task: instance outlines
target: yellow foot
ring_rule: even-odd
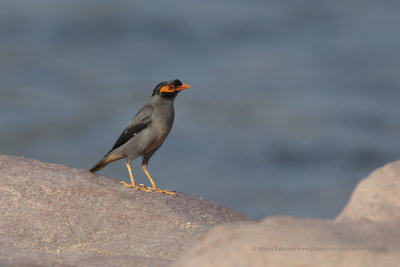
[[[176,195],[175,193],[169,190],[164,190],[160,189],[157,187],[148,187],[148,189],[157,193],[166,194],[172,195]]]
[[[152,191],[151,188],[149,188],[146,186],[142,184],[139,185],[139,186],[135,184],[129,184],[124,181],[120,181],[120,183],[127,187],[134,188],[141,191],[150,192]]]

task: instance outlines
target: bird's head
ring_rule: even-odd
[[[186,84],[182,84],[181,80],[176,79],[172,81],[162,82],[160,83],[154,88],[153,95],[159,95],[164,98],[173,98],[182,90],[191,88],[190,87],[190,85]]]

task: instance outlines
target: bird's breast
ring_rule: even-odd
[[[173,109],[159,109],[154,112],[152,120],[151,126],[155,131],[160,138],[165,138],[168,134],[170,131],[172,127],[174,119],[174,114]]]
[[[167,137],[172,127],[174,119],[174,111],[170,109],[164,108],[159,108],[154,111],[151,124],[148,129],[147,135],[151,139],[151,143],[146,151],[147,152],[156,149],[161,146]]]

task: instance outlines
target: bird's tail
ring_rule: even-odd
[[[105,159],[102,159],[102,160],[95,164],[89,171],[93,173],[98,171],[105,167],[107,164],[106,162],[105,164]]]
[[[89,171],[93,173],[98,171],[100,170],[110,163],[123,158],[123,156],[115,154],[110,154],[112,155],[107,155],[101,160],[92,167]]]

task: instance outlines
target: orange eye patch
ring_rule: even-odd
[[[166,92],[170,93],[175,91],[173,87],[170,85],[167,85],[163,86],[160,90],[160,92]]]

